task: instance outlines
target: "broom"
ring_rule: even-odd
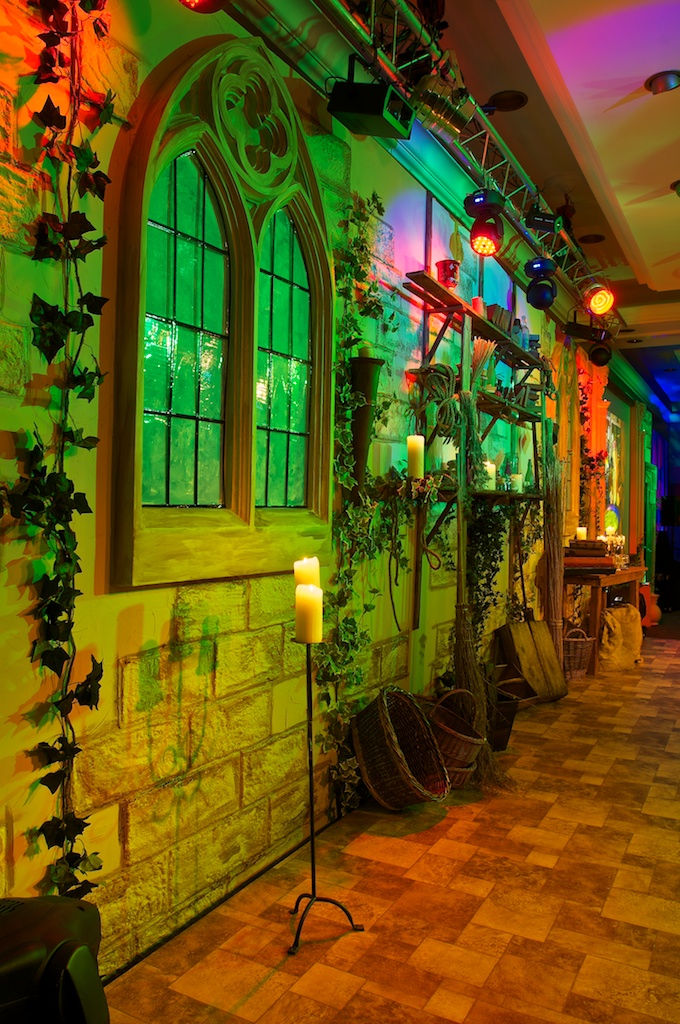
[[[563,504],[561,464],[557,458],[553,445],[546,440],[545,447],[545,489],[544,512],[544,536],[546,575],[545,601],[546,605],[546,617],[560,665],[563,665],[563,575],[564,571],[563,554]],[[551,436],[552,424],[548,419],[547,439]]]
[[[456,568],[457,598],[455,622],[454,655],[454,669],[457,686],[466,688],[472,693],[475,703],[475,717],[472,725],[483,737],[487,734],[487,686],[479,664],[472,630],[470,610],[466,602],[467,592],[467,532],[466,511],[459,509],[457,517],[457,561]],[[481,460],[481,443],[475,425],[475,398],[469,391],[462,391],[461,399],[460,449],[463,453],[467,449],[472,462],[473,476],[472,486],[475,487],[474,474],[479,468],[476,460]],[[473,777],[474,782],[482,788],[495,790],[510,786],[510,779],[497,763],[489,743],[484,742],[477,757]],[[461,458],[459,462],[459,490],[465,495],[468,486],[466,460]]]

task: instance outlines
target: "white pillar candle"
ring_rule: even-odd
[[[424,436],[420,434],[407,436],[407,454],[408,476],[420,479],[424,477],[424,450],[425,440]]]
[[[615,527],[610,525],[605,527],[605,534],[610,537],[614,535],[615,533]]]
[[[519,493],[523,491],[523,479],[522,474],[518,473],[510,475],[510,490],[513,492],[517,492]]]
[[[323,625],[323,592],[321,588],[311,584],[296,585],[295,609],[296,613],[296,641],[303,643],[318,643],[322,641]]]
[[[318,557],[304,558],[294,562],[294,576],[296,585],[312,585],[316,587],[320,587],[320,569]]]
[[[587,527],[583,526],[576,527],[576,540],[587,540]]]
[[[493,491],[496,490],[496,479],[497,469],[496,464],[490,461],[485,461],[484,466],[487,474],[487,478],[484,484],[484,489]]]

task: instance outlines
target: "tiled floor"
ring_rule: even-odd
[[[306,849],[288,859],[106,987],[113,1024],[242,1024],[436,1024],[451,1021],[472,1024],[652,1024],[680,1019],[680,641],[648,638],[643,648],[644,664],[630,673],[604,675],[571,684],[569,695],[557,704],[541,704],[518,715],[504,761],[517,787],[496,797],[458,791],[442,805],[425,804],[395,815],[373,803],[326,830],[317,841],[318,893],[344,902],[365,932],[348,932],[344,914],[328,904],[317,903],[307,917],[298,954],[288,955],[296,920],[289,913],[297,894],[309,887],[309,858]]]

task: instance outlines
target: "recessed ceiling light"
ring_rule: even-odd
[[[670,184],[670,190],[674,191],[680,198],[680,178]]]
[[[629,338],[625,340],[629,344],[639,344],[643,343],[644,339],[640,338]]]
[[[586,234],[578,238],[578,242],[581,244],[594,244],[599,243],[605,240],[605,235],[598,233],[593,233],[589,234]]]
[[[644,84],[644,88],[656,95],[670,91],[680,86],[680,70],[668,70],[656,73],[648,78]]]
[[[508,89],[495,92],[488,101],[483,108],[489,112],[499,111],[500,112],[513,112],[525,106],[528,101],[527,95],[521,91]]]

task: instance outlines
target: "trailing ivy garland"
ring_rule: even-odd
[[[74,581],[81,568],[72,516],[91,512],[85,493],[77,492],[65,466],[77,449],[93,450],[99,441],[76,425],[72,413],[72,399],[92,401],[105,376],[86,343],[86,335],[108,299],[83,290],[79,264],[106,243],[106,237],[90,238],[94,227],[76,205],[86,194],[102,201],[109,178],[99,167],[89,139],[113,117],[113,94],[88,95],[81,80],[83,31],[89,19],[98,38],[107,35],[109,24],[105,0],[32,0],[45,25],[35,82],[65,84],[68,90],[68,111],[64,114],[49,96],[36,118],[44,128],[41,163],[51,180],[54,210],[43,212],[36,225],[32,260],[57,262],[63,268],[63,293],[61,305],[34,293],[29,314],[33,330],[32,343],[55,371],[51,382],[62,392],[49,439],[43,440],[37,427],[18,452],[22,462],[22,474],[12,487],[3,486],[3,505],[41,550],[41,558],[34,561],[32,584],[36,600],[30,612],[38,625],[30,659],[54,677],[55,689],[37,726],[55,721],[60,732],[52,742],[40,741],[31,752],[38,766],[51,768],[38,779],[57,798],[53,816],[26,834],[30,843],[60,851],[38,888],[80,899],[97,886],[84,876],[103,867],[98,854],[86,850],[82,836],[89,822],[75,813],[72,795],[73,762],[80,750],[71,717],[74,704],[97,708],[104,665],[91,656],[91,668],[83,680],[73,678],[77,649],[74,634],[75,603],[80,593]],[[88,121],[90,138],[83,138],[83,121]]]

